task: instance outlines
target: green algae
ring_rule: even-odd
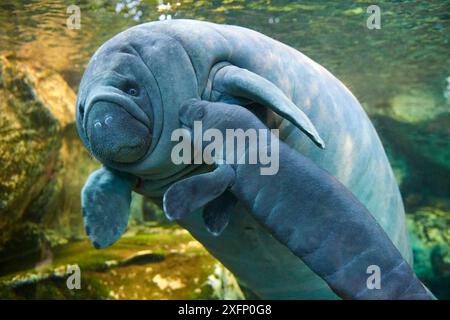
[[[164,228],[147,226],[147,233],[136,234],[133,230],[111,247],[101,250],[95,250],[88,241],[75,241],[52,248],[52,262],[41,269],[29,268],[11,273],[0,277],[0,299],[215,299],[227,297],[242,298],[242,294],[232,276],[197,242],[185,231],[175,227]],[[66,283],[69,274],[65,272],[68,265],[78,265],[81,271],[81,289],[68,290]]]
[[[450,295],[448,289],[450,286],[450,217],[448,214],[448,203],[446,208],[441,209],[434,207],[422,207],[412,214],[408,216],[408,227],[410,234],[414,256],[414,270],[421,280],[439,297],[443,299],[450,299]]]

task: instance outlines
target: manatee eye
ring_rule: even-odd
[[[127,94],[131,95],[132,96],[137,96],[138,94],[138,90],[135,88],[130,88],[128,89],[127,90]]]
[[[204,109],[202,108],[201,108],[197,110],[195,116],[197,120],[201,120],[204,117],[205,113]]]

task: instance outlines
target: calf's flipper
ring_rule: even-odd
[[[169,220],[177,220],[181,219],[186,215],[196,210],[201,208],[224,193],[226,189],[233,184],[235,176],[234,170],[228,165],[219,165],[214,171],[189,177],[173,184],[164,194],[163,203],[164,212]]]

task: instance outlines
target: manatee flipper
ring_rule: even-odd
[[[163,203],[164,212],[169,220],[178,220],[182,218],[186,215],[204,206],[224,193],[226,189],[233,184],[235,176],[234,170],[228,165],[219,165],[214,171],[189,177],[173,184],[164,194]]]
[[[233,96],[248,99],[259,103],[271,109],[276,113],[292,123],[302,131],[319,147],[325,148],[325,144],[307,115],[303,112],[276,86],[268,80],[246,69],[239,68],[232,65],[228,65],[219,69],[214,75],[214,79],[212,85],[212,94],[214,91]]]
[[[90,175],[82,190],[81,197],[83,215],[86,233],[92,242],[95,248],[105,248],[117,241],[126,229],[128,221],[132,190],[137,178],[124,174],[105,167],[103,167]]]
[[[214,200],[207,204],[203,212],[203,219],[208,232],[216,236],[221,234],[228,224],[231,213],[235,206],[237,201],[236,197],[231,193],[229,191],[225,191],[223,194]]]

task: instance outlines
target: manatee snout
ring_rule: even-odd
[[[88,116],[86,124],[87,134],[92,153],[100,160],[104,160],[125,163],[130,163],[138,160],[145,155],[150,145],[151,139],[151,134],[149,128],[140,121],[135,118],[122,107],[115,103],[103,101],[98,101],[92,106]]]

